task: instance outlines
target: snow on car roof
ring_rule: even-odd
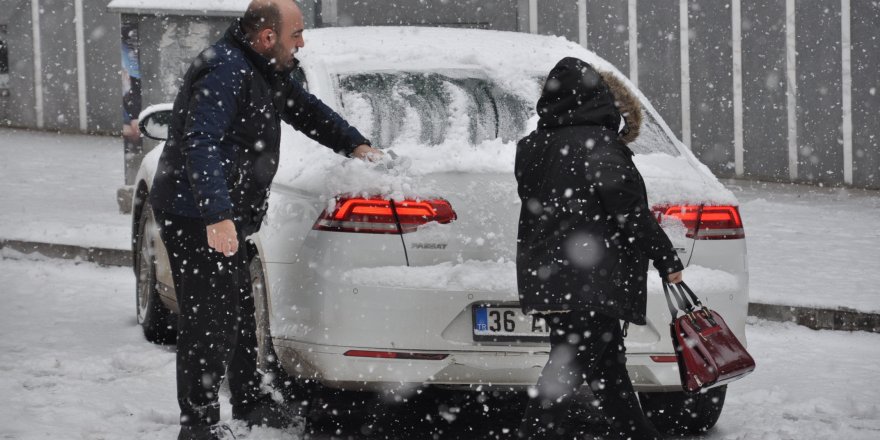
[[[237,16],[244,12],[251,0],[123,0],[112,0],[106,7],[110,10],[123,13],[166,14],[223,16]]]
[[[331,72],[365,71],[393,68],[397,70],[419,70],[455,67],[462,68],[468,67],[485,72],[500,83],[516,86],[515,81],[534,81],[534,75],[544,76],[564,56],[574,56],[589,62],[602,70],[611,70],[619,73],[611,64],[584,48],[562,37],[544,36],[518,32],[434,27],[389,27],[355,27],[310,29],[305,32],[306,43],[299,56],[306,62],[313,56],[319,58]]]
[[[632,86],[623,74],[599,56],[564,38],[503,31],[417,27],[347,27],[308,30],[305,35],[306,45],[297,56],[306,68],[316,64],[332,74],[384,71],[389,72],[437,71],[453,69],[481,72],[499,86],[521,95],[532,108],[541,92],[535,78],[542,78],[563,57],[574,56],[591,63],[598,69],[612,72]],[[316,148],[302,137],[286,135],[288,154],[282,154],[282,161],[291,172],[280,178],[285,184],[329,195],[347,193],[416,194],[424,196],[432,191],[419,176],[434,173],[513,173],[516,141],[504,142],[500,139],[484,141],[479,144],[452,141],[437,145],[393,145],[394,151],[409,160],[406,169],[390,173],[375,172],[374,167],[354,161],[340,164],[343,159],[326,149]],[[678,141],[665,124],[660,124],[681,154],[638,154],[635,161],[648,183],[649,201],[653,204],[689,203],[736,203],[735,197]],[[361,118],[357,109],[350,106],[337,109],[356,126],[363,128],[368,120]],[[648,100],[637,91],[647,110],[656,115]],[[533,117],[523,135],[535,128],[537,119]]]

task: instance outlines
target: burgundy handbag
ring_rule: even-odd
[[[670,328],[679,368],[682,386],[686,391],[695,392],[708,388],[721,385],[743,377],[754,370],[755,362],[718,313],[704,306],[693,292],[684,282],[673,284],[663,282],[664,291],[672,318]],[[670,296],[674,298],[678,308],[674,306]],[[677,317],[679,310],[685,313]]]

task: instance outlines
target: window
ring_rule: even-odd
[[[357,127],[362,127],[377,144],[391,147],[400,142],[435,146],[449,141],[477,145],[484,141],[500,138],[503,142],[516,141],[523,133],[528,119],[533,112],[532,105],[472,72],[450,71],[446,72],[394,72],[362,73],[339,77],[339,91],[345,114]]]
[[[535,113],[535,103],[502,89],[476,72],[450,71],[440,72],[383,72],[361,73],[338,76],[340,98],[345,116],[378,145],[393,147],[396,143],[405,142],[431,146],[454,142],[478,145],[483,142],[500,138],[504,142],[516,141],[527,134],[527,122]],[[678,148],[658,123],[654,115],[643,108],[643,119],[639,138],[628,146],[637,154],[661,153],[676,156],[680,155]],[[535,76],[535,100],[540,92],[544,79]]]

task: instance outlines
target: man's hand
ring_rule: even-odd
[[[231,257],[237,252],[239,245],[235,226],[232,220],[224,220],[206,227],[208,244],[214,251],[223,253],[226,257]]]
[[[680,271],[668,275],[667,279],[669,283],[676,284],[681,283],[683,280],[683,273],[684,272]]]
[[[363,160],[367,160],[371,162],[375,162],[385,154],[379,150],[374,148],[369,145],[365,144],[361,144],[355,148],[351,154],[352,157],[357,158]]]

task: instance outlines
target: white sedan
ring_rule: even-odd
[[[543,78],[560,58],[572,55],[625,79],[615,68],[595,54],[561,38],[507,32],[433,28],[322,28],[308,32],[300,77],[310,91],[338,111],[381,148],[393,151],[378,165],[340,157],[289,127],[284,127],[280,169],[272,187],[269,212],[260,232],[252,237],[259,255],[252,266],[256,300],[260,365],[276,354],[286,372],[331,389],[405,393],[428,386],[473,390],[502,389],[522,390],[535,383],[548,355],[547,330],[540,321],[523,315],[518,308],[514,258],[519,207],[513,170],[516,141],[536,126],[535,106]],[[650,203],[687,266],[685,278],[707,305],[720,312],[742,341],[749,294],[744,231],[735,199],[674,135],[640,92],[645,115],[640,138],[630,147],[636,152],[635,161],[646,181]],[[626,342],[630,375],[651,419],[662,430],[695,432],[713,427],[722,410],[726,385],[692,396],[682,391],[669,330],[670,318],[657,274],[649,276],[648,324],[630,327]],[[159,147],[145,157],[136,180],[136,195],[132,219],[139,321],[150,341],[173,341],[176,300],[166,255],[146,201],[160,152]],[[171,112],[169,105],[151,107],[141,116],[149,132]]]

